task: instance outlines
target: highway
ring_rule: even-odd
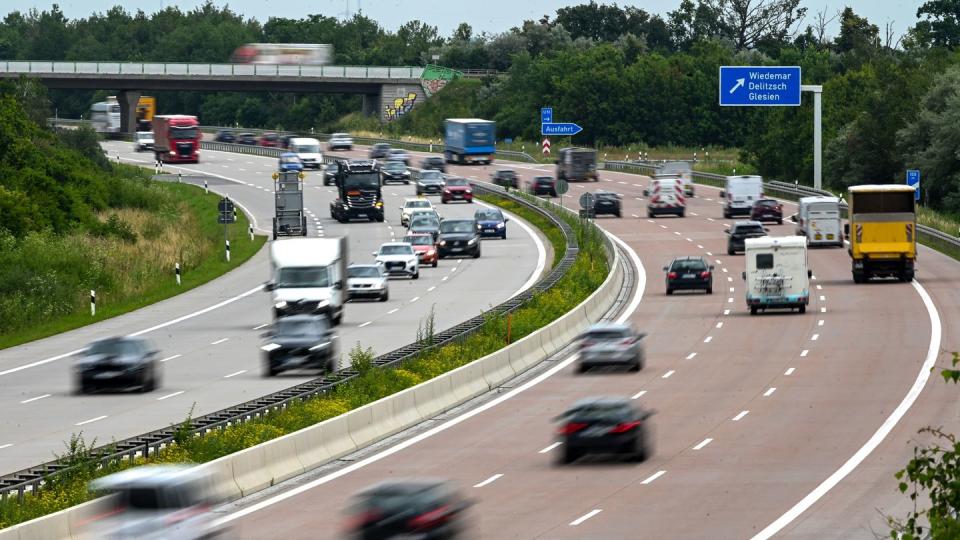
[[[315,375],[304,373],[261,378],[260,335],[272,316],[270,296],[259,288],[269,277],[268,250],[264,249],[246,264],[220,278],[184,294],[131,313],[53,337],[0,351],[0,407],[6,412],[0,420],[0,471],[8,473],[52,459],[73,433],[82,433],[87,442],[105,443],[165,427],[183,420],[192,409],[196,417],[306,381]],[[437,268],[422,268],[419,280],[391,279],[389,302],[350,302],[338,331],[342,358],[358,342],[382,354],[416,339],[417,326],[424,323],[433,308],[437,329],[447,328],[499,303],[532,284],[549,262],[549,247],[523,220],[511,219],[508,240],[485,240],[481,259],[444,259]],[[81,396],[72,396],[71,355],[96,338],[120,334],[144,335],[161,351],[162,381],[160,389],[148,394],[107,393]],[[273,204],[271,172],[276,168],[276,159],[208,151],[203,152],[200,164],[179,167],[167,165],[166,172],[183,172],[185,181],[200,183],[207,177],[211,189],[229,196],[251,214],[260,233],[269,233]],[[348,236],[351,263],[373,262],[371,254],[381,243],[401,238],[405,231],[399,224],[399,209],[404,197],[413,196],[413,186],[388,186],[384,191],[388,219],[383,223],[338,223],[329,217],[328,203],[335,197],[334,189],[321,186],[320,173],[309,172],[304,205],[311,211],[310,236]],[[111,142],[103,144],[112,160],[119,156],[125,163],[152,164],[152,154],[134,152],[131,143]],[[440,210],[445,217],[471,217],[479,204],[444,205]]]
[[[632,538],[654,536],[677,538],[764,538],[776,533],[795,538],[871,538],[887,529],[882,513],[903,514],[910,501],[897,491],[893,474],[910,459],[917,429],[928,424],[958,428],[956,389],[935,377],[926,383],[932,363],[949,366],[949,351],[960,350],[960,341],[948,322],[957,320],[959,268],[954,260],[923,248],[915,284],[893,283],[852,284],[849,256],[841,249],[810,250],[811,304],[806,314],[774,313],[751,317],[744,304],[743,256],[726,256],[725,224],[714,187],[697,186],[698,196],[688,200],[687,217],[648,219],[641,192],[646,178],[602,170],[599,184],[571,184],[571,203],[580,192],[603,188],[623,195],[624,218],[599,218],[596,222],[628,244],[642,259],[647,283],[643,300],[628,320],[647,333],[647,366],[640,374],[606,373],[573,374],[574,355],[561,361],[567,367],[537,383],[510,390],[511,398],[399,451],[381,450],[339,472],[323,471],[229,506],[227,518],[241,538],[331,538],[341,534],[351,494],[388,477],[450,477],[478,504],[470,510],[476,538]],[[654,409],[654,457],[642,464],[587,462],[561,468],[552,465],[556,450],[551,419],[576,399],[594,395],[629,396]],[[664,294],[662,265],[681,255],[705,255],[715,266],[714,294]],[[527,164],[496,164],[486,167],[451,167],[448,172],[483,181],[500,166],[516,169],[523,179],[553,167]],[[770,225],[772,235],[793,235],[793,224]]]

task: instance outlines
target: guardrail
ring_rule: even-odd
[[[434,348],[465,338],[479,329],[490,315],[505,315],[519,308],[537,294],[554,286],[573,264],[579,250],[578,240],[569,224],[548,209],[545,203],[538,204],[524,197],[511,194],[498,187],[472,183],[476,193],[488,192],[503,195],[540,213],[561,229],[566,239],[566,248],[559,263],[529,289],[488,310],[485,314],[479,315],[436,334],[430,343],[413,343],[377,357],[373,362],[375,366],[396,366]],[[190,428],[191,434],[198,435],[237,423],[246,422],[282,408],[289,403],[327,392],[358,374],[351,367],[277,392],[191,420]],[[174,441],[176,427],[160,429],[95,449],[94,454],[102,464],[154,454]],[[55,460],[0,477],[0,498],[16,495],[21,501],[25,493],[39,491],[47,479],[64,472],[69,466],[62,460]],[[612,243],[604,239],[609,253],[613,250]],[[226,143],[204,143],[210,145],[226,145]],[[227,145],[253,149],[241,145]]]
[[[281,64],[226,64],[94,62],[28,61],[0,61],[0,73],[46,75],[125,75],[148,76],[153,75],[199,77],[224,76],[316,77],[327,78],[384,79],[419,79],[426,68],[411,66],[348,66]]]

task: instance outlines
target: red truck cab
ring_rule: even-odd
[[[157,160],[167,163],[199,163],[200,140],[202,136],[197,118],[193,116],[183,115],[163,115],[154,117],[153,123],[154,137],[154,149]]]

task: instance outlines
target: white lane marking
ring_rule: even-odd
[[[238,170],[242,172],[246,172],[246,169],[244,168],[238,168]]]
[[[675,372],[675,370],[669,370],[664,375],[663,374],[661,378],[666,379],[673,375]]]
[[[735,288],[734,287],[730,287],[728,291],[732,293],[735,292]]]
[[[254,327],[253,326],[253,330],[258,330],[270,325],[270,323],[265,323],[258,326]]]
[[[826,307],[821,307],[820,310],[821,313],[826,313]]]
[[[811,276],[811,280],[817,280],[817,276],[813,275]]]
[[[733,280],[733,278],[729,276],[727,278],[728,282],[732,282]]]
[[[693,212],[691,212],[691,215],[694,216],[698,216],[698,214]]]
[[[722,270],[724,273],[728,273],[728,272],[727,268],[722,268]]]
[[[776,390],[776,387],[770,387],[763,395],[764,397],[768,397],[773,394]]]
[[[734,301],[735,300],[731,297],[732,298],[728,298],[728,303],[733,303]]]
[[[646,479],[641,482],[641,484],[646,485],[651,483],[666,473],[666,471],[662,470],[660,470],[655,473]]]
[[[703,448],[713,441],[713,439],[711,438],[707,438],[695,446],[694,445],[693,450],[699,450]]]
[[[633,187],[638,187],[642,188],[643,186],[639,184],[633,184]]]
[[[692,242],[692,239],[688,237],[688,238],[685,239],[689,242]]]
[[[697,244],[698,249],[704,249],[704,247],[703,246],[698,244],[698,246]]]
[[[75,426],[80,426],[84,425],[104,419],[108,417],[107,415],[103,415],[94,418],[76,423]]]
[[[630,397],[634,400],[638,399],[648,392],[646,390],[642,390]]]
[[[667,226],[660,224],[662,225],[658,225],[663,229],[667,229]]]
[[[229,340],[229,338],[224,338],[220,339],[210,343],[210,345],[216,345],[220,344]]]
[[[421,298],[418,296],[411,298],[410,303],[412,303],[417,301]]]
[[[624,181],[618,181],[619,185],[620,184],[626,185],[628,183]]]
[[[825,295],[820,295],[819,297],[820,301],[825,301]]]
[[[698,353],[697,352],[693,352],[686,356],[686,358],[687,360],[691,360],[696,357]]]
[[[432,286],[427,289],[428,292],[431,292],[436,289],[436,286]]]
[[[708,251],[708,252],[705,253],[709,256],[713,256],[713,253]]]
[[[490,484],[494,482],[505,475],[498,473],[483,481],[479,483],[474,485],[475,488],[480,488]]]
[[[538,453],[542,454],[547,453],[558,447],[563,443],[560,442],[556,442],[540,450]]]
[[[371,324],[372,324],[373,321],[368,321],[359,325],[358,327],[361,328],[365,327]]]
[[[681,233],[677,231],[674,231],[674,234],[679,236],[680,234],[681,236]]]
[[[731,311],[732,310],[726,309],[725,309],[723,313],[725,315],[729,315]]]
[[[795,368],[791,367],[785,371],[784,375],[788,376],[792,375],[795,371]]]
[[[631,216],[635,218],[639,218],[640,216],[636,214],[631,214]]]
[[[456,271],[458,269],[455,267],[453,268],[451,268],[450,271],[452,273]]]
[[[441,279],[441,281],[446,281],[448,278],[448,276],[443,276]]]
[[[183,394],[186,391],[179,391],[164,396],[158,397],[157,400],[163,400]]]
[[[745,417],[750,412],[747,410],[743,410],[745,411],[742,411],[738,414],[731,420],[735,421],[738,421]]]
[[[709,218],[708,216],[707,220],[712,222],[715,221],[713,218]]]
[[[818,321],[818,326],[824,326],[825,322],[825,321],[821,319],[821,320]]]
[[[776,534],[813,505],[848,475],[875,450],[909,410],[920,395],[930,377],[939,354],[942,331],[940,316],[931,298],[919,282],[913,280],[912,285],[920,296],[926,308],[931,326],[931,335],[927,354],[913,385],[901,402],[867,442],[835,472],[795,505],[754,537],[755,540],[764,540]]]
[[[647,219],[648,222],[651,223],[655,223],[655,220],[651,219]]]
[[[805,357],[808,355],[809,351],[810,350],[802,350],[800,354],[800,357]]]
[[[399,309],[400,308],[395,308],[387,312],[387,314],[392,314],[398,311]]]
[[[24,404],[29,403],[43,399],[51,396],[53,394],[45,394],[40,396],[39,396],[20,401],[21,404]]]
[[[717,259],[715,260],[716,264],[722,265],[724,263],[721,260]]]
[[[247,372],[247,370],[239,370],[239,371],[226,375],[222,378],[231,378],[236,376]]]
[[[715,328],[719,329],[723,327],[723,322],[718,322],[715,327]]]
[[[0,450],[8,448],[14,446],[14,444],[12,443],[8,443],[0,445]]]
[[[813,334],[811,337],[811,341],[817,341],[819,337],[819,334]]]
[[[713,337],[714,336],[707,336],[704,340],[703,342],[705,343],[709,343],[712,341]]]
[[[600,509],[593,509],[593,510],[571,522],[570,522],[569,526],[577,526],[581,524],[592,517],[598,514],[603,510]]]
[[[706,201],[713,201],[713,199],[711,198],[705,198]]]
[[[161,363],[165,362],[179,358],[183,355],[179,354],[176,354],[167,357],[160,360]]]
[[[822,290],[822,286],[819,284],[816,285],[817,290]]]

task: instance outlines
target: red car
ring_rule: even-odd
[[[402,241],[411,244],[418,257],[420,266],[429,264],[433,267],[437,267],[439,258],[432,234],[409,234],[404,237]]]
[[[467,180],[463,178],[448,178],[441,195],[441,201],[445,204],[451,201],[464,201],[468,203],[472,203],[472,190]]]
[[[279,136],[275,133],[271,132],[266,132],[261,135],[259,141],[259,145],[263,147],[280,147],[280,140]]]
[[[764,221],[774,221],[779,224],[783,224],[783,215],[782,204],[773,199],[759,199],[753,203],[751,211],[751,220],[763,222]]]

